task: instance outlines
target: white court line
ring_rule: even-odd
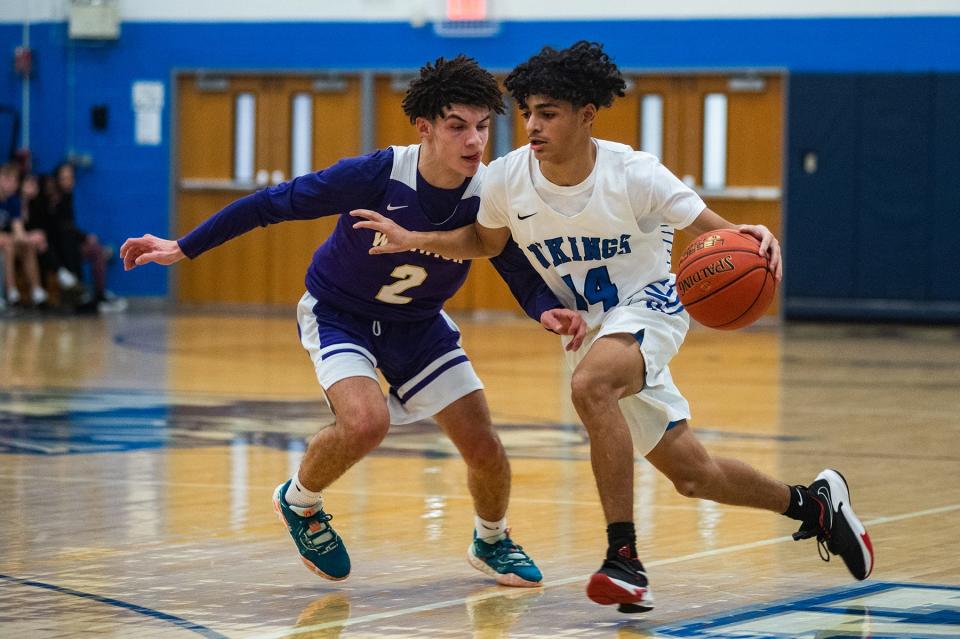
[[[58,445],[48,446],[10,438],[0,437],[0,445],[34,451],[46,454],[52,454],[70,452],[70,447],[66,445]]]
[[[258,636],[264,639],[280,639],[331,628],[354,625],[449,607],[466,605],[466,598],[459,598],[414,607],[379,613],[338,621],[329,622],[285,630]],[[647,562],[646,566],[661,566],[679,563],[691,560],[722,555],[792,541],[792,536],[781,536],[712,550],[699,552],[666,559]],[[871,526],[960,510],[960,503],[946,506],[885,517],[880,517],[864,522],[864,526]],[[583,575],[559,580],[553,580],[542,586],[543,590],[586,581],[591,575]],[[505,595],[499,591],[475,597],[473,601],[477,601]]]

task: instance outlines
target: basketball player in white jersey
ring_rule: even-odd
[[[373,254],[418,248],[457,259],[497,255],[512,236],[561,302],[582,313],[590,328],[581,350],[566,353],[572,371],[572,401],[590,436],[592,465],[607,525],[608,550],[602,566],[587,583],[587,597],[600,604],[618,604],[623,613],[651,610],[653,602],[649,581],[636,552],[633,513],[633,446],[672,481],[679,492],[686,496],[769,510],[802,522],[797,539],[813,537],[843,559],[855,579],[866,579],[873,567],[873,551],[865,529],[850,507],[849,489],[838,471],[824,469],[809,486],[785,485],[739,461],[710,456],[688,425],[689,405],[672,380],[668,365],[684,339],[690,319],[678,298],[670,265],[674,229],[685,229],[695,236],[715,229],[736,229],[757,237],[776,279],[782,278],[779,241],[762,225],[734,225],[706,207],[702,199],[650,155],[616,143],[594,139],[590,133],[598,109],[609,105],[626,87],[620,72],[599,44],[581,41],[560,52],[548,47],[512,71],[504,83],[522,111],[530,143],[491,163],[486,175],[476,224],[449,232],[410,233],[371,211],[354,211],[358,226],[386,233],[389,243],[371,250]]]

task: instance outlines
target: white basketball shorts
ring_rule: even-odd
[[[615,307],[605,315],[600,326],[589,332],[581,348],[574,352],[564,351],[571,371],[583,360],[593,343],[600,337],[619,333],[630,334],[638,340],[645,363],[646,377],[643,389],[636,394],[620,400],[620,408],[630,428],[636,450],[642,455],[649,453],[661,439],[665,431],[676,422],[690,417],[689,404],[674,383],[669,368],[669,363],[676,354],[684,339],[689,326],[689,315],[684,311],[672,314],[648,308],[644,300],[636,304]],[[563,337],[563,344],[570,340]]]

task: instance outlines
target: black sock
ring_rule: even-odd
[[[783,514],[789,518],[807,523],[817,521],[820,516],[820,506],[818,502],[808,490],[806,486],[796,485],[790,487],[790,503],[787,509]]]
[[[606,557],[611,558],[619,556],[623,557],[626,552],[629,558],[637,558],[635,526],[633,522],[615,522],[607,525],[608,548]]]

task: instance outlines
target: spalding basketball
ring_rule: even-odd
[[[718,230],[705,233],[696,238],[682,253],[676,283],[681,301],[693,319],[711,328],[726,330],[742,328],[752,323],[764,313],[773,300],[777,283],[769,267],[767,257],[758,254],[760,241],[751,235],[733,230]]]

